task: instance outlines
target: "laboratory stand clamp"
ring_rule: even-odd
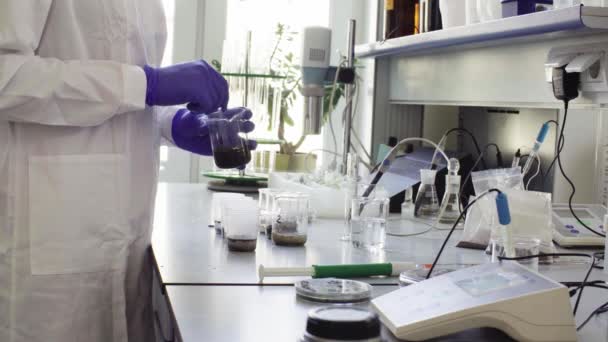
[[[354,58],[355,35],[356,21],[350,19],[347,52],[345,60],[341,61],[337,67],[330,66],[331,48],[331,29],[324,27],[307,27],[303,30],[301,55],[302,59],[302,94],[304,98],[304,134],[311,135],[320,134],[323,121],[323,108],[326,85],[332,84],[332,95],[328,105],[333,106],[333,95],[338,84],[345,84],[346,111],[344,126],[344,138],[343,165],[347,164],[347,157],[350,147],[350,137],[355,79]]]

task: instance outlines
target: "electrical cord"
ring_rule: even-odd
[[[588,270],[581,284],[577,287],[577,291],[579,291],[578,297],[577,297],[573,311],[573,314],[576,315],[580,302],[584,288],[592,271],[593,271],[596,260],[595,256],[593,255],[581,253],[548,253],[544,254],[540,254],[509,258],[507,257],[499,257],[499,260],[507,260],[514,261],[545,257],[550,257],[571,256],[591,258],[591,262]]]
[[[598,285],[605,284],[602,286],[604,286],[608,287],[605,281],[601,280],[593,280],[595,281],[590,281],[586,283],[580,282],[573,282],[571,281],[561,282],[561,284],[569,288],[572,287],[578,287],[582,285],[587,286]]]
[[[544,184],[545,179],[547,174],[544,172],[543,172],[539,154],[536,154],[538,166],[537,165],[538,174],[541,178],[541,182]],[[529,154],[525,154],[521,156],[522,162],[524,158],[529,158],[530,156]],[[529,184],[527,184],[526,187],[527,190]],[[536,175],[536,174],[532,176],[535,177]]]
[[[477,153],[479,157],[483,154],[480,148],[477,140],[473,133],[465,128],[456,127],[450,129],[444,133],[442,139],[447,138],[447,136],[453,132],[457,131],[459,132],[463,132],[469,135],[473,143]],[[481,163],[482,166],[485,170],[487,167],[485,161],[482,156]],[[432,159],[434,160],[435,155]]]
[[[593,316],[607,312],[608,312],[608,302],[606,302],[598,307],[577,327],[577,331],[581,330],[591,319]]]
[[[536,154],[537,166],[536,172],[528,179],[525,189],[528,190],[531,182],[540,172],[541,166],[541,162],[539,154]]]
[[[426,279],[429,279],[445,247],[451,236],[469,208],[474,204],[480,199],[491,192],[501,193],[501,191],[497,189],[493,188],[486,191],[479,195],[475,199],[468,203],[466,207],[462,211],[459,216],[456,220],[445,239],[432,264],[432,265],[427,274]]]
[[[565,141],[565,140],[562,136],[562,140],[559,143],[558,150],[557,148],[556,154],[549,166],[546,173],[548,175],[551,170],[554,166],[557,161],[557,156],[561,151],[563,148]]]
[[[568,205],[572,215],[580,224],[588,230],[599,236],[605,237],[605,235],[595,230],[584,223],[576,214],[572,206],[572,201],[576,191],[576,188],[573,182],[567,175],[564,170],[561,160],[561,149],[559,149],[556,157],[558,166],[561,174],[566,180],[569,184],[571,188],[571,193],[568,200]],[[564,102],[564,116],[563,118],[558,141],[558,145],[564,135],[564,130],[567,118],[568,112],[568,102],[566,99]]]
[[[557,160],[557,157],[563,148],[564,144],[564,136],[560,136],[562,137],[558,137],[558,141],[557,145],[556,154],[555,156],[549,165],[545,174],[548,176],[551,170],[554,166]],[[555,120],[549,120],[544,123],[555,123],[556,127],[556,128],[559,132],[559,123]],[[543,181],[544,186],[547,179],[546,177]]]

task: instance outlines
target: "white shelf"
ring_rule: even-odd
[[[573,37],[579,35],[592,33],[593,31],[608,32],[608,8],[576,6],[562,9],[535,13],[527,15],[513,17],[472,25],[452,28],[393,39],[382,42],[357,45],[355,52],[358,58],[398,56],[429,54],[445,48],[463,48],[473,46],[492,46],[504,44],[508,44],[516,39],[542,40],[555,37]]]

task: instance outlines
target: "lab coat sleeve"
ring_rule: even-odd
[[[69,126],[95,126],[118,114],[145,108],[146,76],[140,67],[110,61],[92,60],[62,60],[37,56],[36,53],[50,8],[52,0],[2,0],[0,4],[0,121],[7,121]]]
[[[180,108],[176,106],[171,106],[169,107],[156,107],[157,113],[158,123],[160,128],[161,136],[172,146],[176,146],[172,136],[172,122],[175,115]]]

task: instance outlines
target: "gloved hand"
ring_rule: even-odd
[[[226,110],[229,97],[228,85],[226,80],[211,66],[203,60],[199,60],[156,69],[147,65],[143,67],[147,80],[146,104],[150,106],[165,106],[187,104],[188,110],[198,113],[213,113],[219,108]]]
[[[171,134],[175,145],[184,150],[201,155],[208,156],[212,156],[212,151],[207,122],[207,115],[194,113],[186,109],[181,109],[175,115],[172,122]],[[227,110],[223,113],[223,117],[230,118],[236,115],[241,114],[244,121],[241,126],[242,132],[247,133],[253,131],[255,127],[254,123],[248,120],[252,117],[252,112],[248,109],[239,107]],[[258,146],[255,140],[248,140],[246,143],[252,151]]]

